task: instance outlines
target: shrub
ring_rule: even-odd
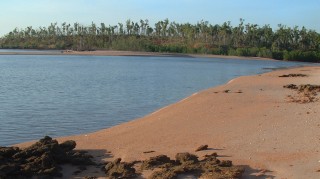
[[[272,51],[271,50],[264,47],[264,48],[259,49],[259,51],[257,55],[258,57],[267,58],[273,58],[272,53]]]
[[[284,54],[284,52],[282,51],[272,51],[272,58],[278,60],[283,60]]]
[[[237,56],[248,56],[248,52],[247,48],[237,48],[236,50]]]
[[[284,60],[291,61],[298,61],[315,62],[320,62],[320,52],[312,51],[307,51],[305,52],[296,50],[294,51],[289,51],[284,53]]]
[[[218,48],[211,48],[210,52],[211,50],[211,54],[216,55],[221,55],[220,49]]]
[[[259,52],[259,48],[255,47],[251,47],[253,48],[249,48],[247,51],[247,56],[253,57],[257,57]]]
[[[230,48],[228,52],[228,55],[231,56],[238,56],[236,49],[232,48]]]

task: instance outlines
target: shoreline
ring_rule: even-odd
[[[319,137],[320,122],[318,109],[320,109],[320,101],[311,102],[302,104],[288,101],[288,96],[294,96],[296,92],[282,87],[288,84],[313,84],[320,85],[320,66],[315,66],[284,69],[253,76],[244,76],[236,78],[223,85],[198,92],[178,102],[162,108],[141,118],[137,119],[109,128],[86,134],[71,136],[59,137],[57,141],[74,140],[78,143],[76,149],[87,150],[94,155],[96,160],[103,160],[110,161],[119,157],[126,161],[142,160],[152,156],[163,154],[171,157],[180,152],[189,152],[194,153],[194,149],[200,145],[208,144],[210,150],[196,153],[202,155],[218,151],[222,158],[234,161],[235,164],[245,166],[246,170],[243,178],[318,178],[320,168]],[[83,172],[78,176],[94,176],[103,177],[104,173],[90,169]],[[296,74],[300,73],[308,75],[308,77],[296,77],[282,78],[278,76],[291,73]],[[72,168],[64,171],[65,178],[73,178]],[[32,143],[28,142],[16,145],[20,147],[26,147]],[[147,155],[143,151],[156,151]]]
[[[47,52],[49,51],[44,49],[42,53],[41,50],[34,49],[30,50],[32,52],[27,52],[27,50],[22,52],[0,52],[0,55],[57,55],[88,56],[131,56],[152,57],[176,57],[197,58],[215,58],[230,59],[234,59],[255,60],[274,60],[276,59],[258,57],[254,57],[234,56],[217,55],[205,54],[193,54],[171,53],[150,52],[136,51],[125,51],[107,50],[85,51],[74,51],[62,50],[55,52]]]

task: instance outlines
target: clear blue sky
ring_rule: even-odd
[[[36,28],[40,26],[48,26],[52,22],[59,22],[57,23],[67,22],[71,23],[78,22],[85,25],[90,24],[92,21],[98,24],[103,23],[114,25],[120,22],[124,22],[128,19],[135,21],[142,19],[148,19],[153,26],[155,22],[167,18],[171,21],[175,21],[180,23],[185,22],[195,23],[203,19],[208,21],[213,24],[220,24],[230,20],[232,25],[237,25],[240,18],[244,18],[246,23],[255,23],[259,25],[270,24],[275,29],[279,23],[292,27],[297,24],[300,27],[304,26],[310,29],[320,32],[320,0],[4,0],[0,2],[0,36],[1,36],[17,27],[22,28],[29,26]]]

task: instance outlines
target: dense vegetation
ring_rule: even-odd
[[[273,58],[282,60],[294,60],[320,62],[320,34],[313,30],[309,30],[304,27],[300,28],[297,26],[292,28],[279,24],[278,29],[274,30],[267,24],[261,27],[256,24],[245,23],[241,18],[238,26],[231,26],[230,22],[226,22],[221,25],[214,25],[210,24],[206,21],[201,21],[196,24],[171,22],[167,19],[155,23],[154,27],[150,26],[148,20],[140,20],[140,22],[134,22],[128,19],[125,24],[119,23],[113,26],[102,23],[98,26],[94,23],[88,26],[85,26],[78,23],[71,24],[63,23],[59,26],[57,23],[53,23],[48,27],[40,27],[36,29],[29,27],[22,29],[17,28],[10,32],[0,39],[0,48],[7,48],[42,49],[56,49],[89,50],[103,49],[116,50],[146,51],[157,52],[190,53],[226,55],[247,56]]]

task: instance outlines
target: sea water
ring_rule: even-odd
[[[0,55],[0,146],[6,146],[26,141],[39,139],[46,135],[54,137],[78,134],[91,132],[110,127],[144,116],[160,108],[178,101],[198,91],[223,84],[234,78],[245,75],[253,75],[270,71],[277,68],[284,68],[296,66],[311,65],[307,63],[257,60],[244,60],[209,58],[163,57],[137,57],[89,56],[38,55],[37,55]]]

